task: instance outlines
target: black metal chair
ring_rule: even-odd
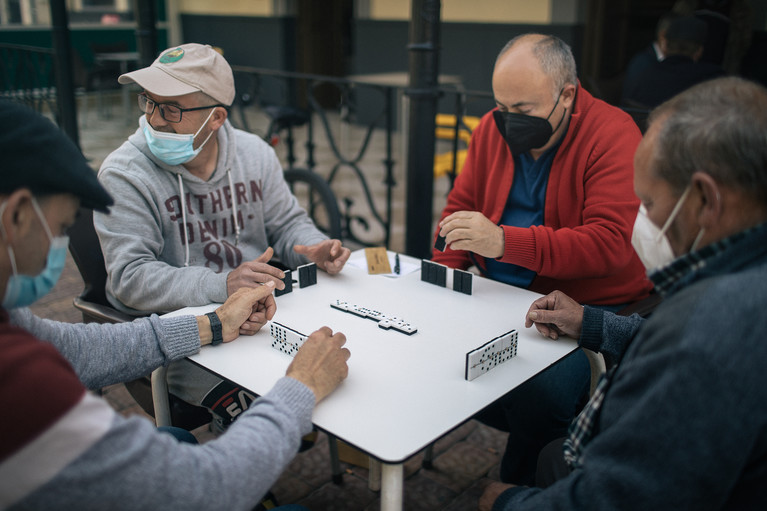
[[[70,239],[69,250],[84,281],[84,291],[74,299],[74,305],[82,314],[84,323],[96,322],[101,323],[119,323],[133,320],[134,318],[113,308],[107,299],[105,290],[107,274],[103,255],[97,235],[93,226],[93,212],[89,209],[81,208],[78,217],[69,232]]]
[[[629,100],[619,108],[630,115],[637,125],[643,135],[647,131],[647,120],[652,109],[644,105]]]
[[[116,323],[132,321],[136,318],[113,308],[107,299],[105,289],[107,274],[102,250],[93,223],[93,211],[82,207],[74,224],[69,230],[70,243],[69,250],[84,281],[84,290],[74,301],[74,305],[82,314],[84,323]],[[190,430],[211,422],[211,415],[207,409],[190,404],[171,394],[168,398],[172,425]],[[127,390],[146,413],[154,416],[154,410],[149,376],[125,383]]]

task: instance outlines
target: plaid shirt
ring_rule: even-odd
[[[653,282],[657,291],[663,296],[670,294],[688,285],[704,273],[708,263],[722,255],[737,242],[757,230],[765,229],[765,224],[739,233],[706,246],[695,252],[681,256],[652,274],[650,278]],[[595,429],[605,396],[618,366],[614,366],[606,373],[602,375],[591,398],[582,411],[571,424],[568,431],[568,437],[565,441],[563,447],[565,461],[573,470],[581,467],[583,450],[595,434]]]

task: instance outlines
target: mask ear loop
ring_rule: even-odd
[[[685,201],[691,189],[689,184],[683,193],[678,200],[670,215],[664,224],[656,237],[655,242],[658,243],[665,234],[671,224],[674,220]]]
[[[561,98],[561,95],[564,90],[563,86],[559,93],[557,99],[553,108],[549,115],[547,116],[546,121],[549,121],[550,117],[554,112]],[[552,130],[552,134],[558,130],[562,123],[566,114],[567,109],[565,108],[559,122],[556,127]]]
[[[199,134],[205,126],[211,117],[214,111],[215,111],[215,107],[214,107],[209,114],[205,121],[194,135],[192,140],[195,141],[194,140]],[[198,150],[201,150],[202,148],[207,142],[210,138],[214,132],[215,131],[211,131],[204,141],[202,143],[198,148]]]
[[[695,252],[698,248],[698,246],[705,232],[706,228],[701,228],[693,243],[691,247],[691,252]],[[718,204],[721,204],[721,195],[719,191],[720,190],[716,190],[716,196]]]
[[[690,252],[695,252],[698,248],[698,246],[705,232],[705,228],[701,228],[693,243],[691,247]]]
[[[15,254],[11,246],[7,242],[7,234],[4,226],[0,220],[0,234],[2,234],[3,239],[6,243],[6,247],[8,252],[12,270],[13,276],[17,275],[17,268],[15,258]],[[7,199],[0,207],[0,218],[5,211],[7,204]]]
[[[39,205],[34,197],[32,197],[32,205],[48,237],[49,243],[53,243],[53,236],[41,209]]]

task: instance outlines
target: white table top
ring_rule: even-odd
[[[515,387],[571,352],[577,346],[573,340],[552,341],[542,337],[535,329],[524,329],[524,314],[538,294],[475,276],[472,296],[452,291],[452,271],[448,271],[448,289],[420,281],[420,261],[401,255],[403,274],[396,278],[368,274],[364,262],[364,251],[353,252],[344,270],[334,277],[318,270],[317,285],[301,289],[295,283],[293,292],[276,298],[278,311],[272,320],[307,335],[324,325],[345,334],[351,354],[348,377],[337,390],[316,407],[313,417],[314,424],[384,462],[399,463],[416,453]],[[268,325],[255,335],[216,347],[205,346],[191,360],[259,394],[265,394],[284,373],[292,358],[271,347]],[[518,355],[472,381],[464,380],[465,353],[512,329],[519,331]],[[330,308],[330,303],[339,299],[404,319],[419,328],[412,336],[379,328],[376,322]],[[190,313],[199,314],[215,308],[210,306],[183,309],[172,314]]]

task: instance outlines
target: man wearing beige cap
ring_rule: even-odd
[[[226,119],[235,95],[233,72],[224,57],[208,45],[186,44],[164,51],[150,66],[119,76],[120,84],[136,83],[144,89],[137,99],[143,113],[137,131],[102,163],[98,179],[116,200],[111,215],[94,214],[94,221],[104,253],[108,275],[106,292],[110,302],[119,310],[136,316],[223,301],[240,287],[255,287],[272,280],[278,289],[283,289],[283,271],[267,263],[275,255],[290,268],[312,261],[332,275],[340,271],[351,253],[339,240],[331,240],[317,229],[284,182],[282,168],[272,148],[257,136],[234,128]],[[170,391],[186,401],[211,407],[233,389],[230,384],[185,361],[171,366],[169,373]],[[242,398],[238,404],[213,411],[225,424],[242,411],[249,399]]]

